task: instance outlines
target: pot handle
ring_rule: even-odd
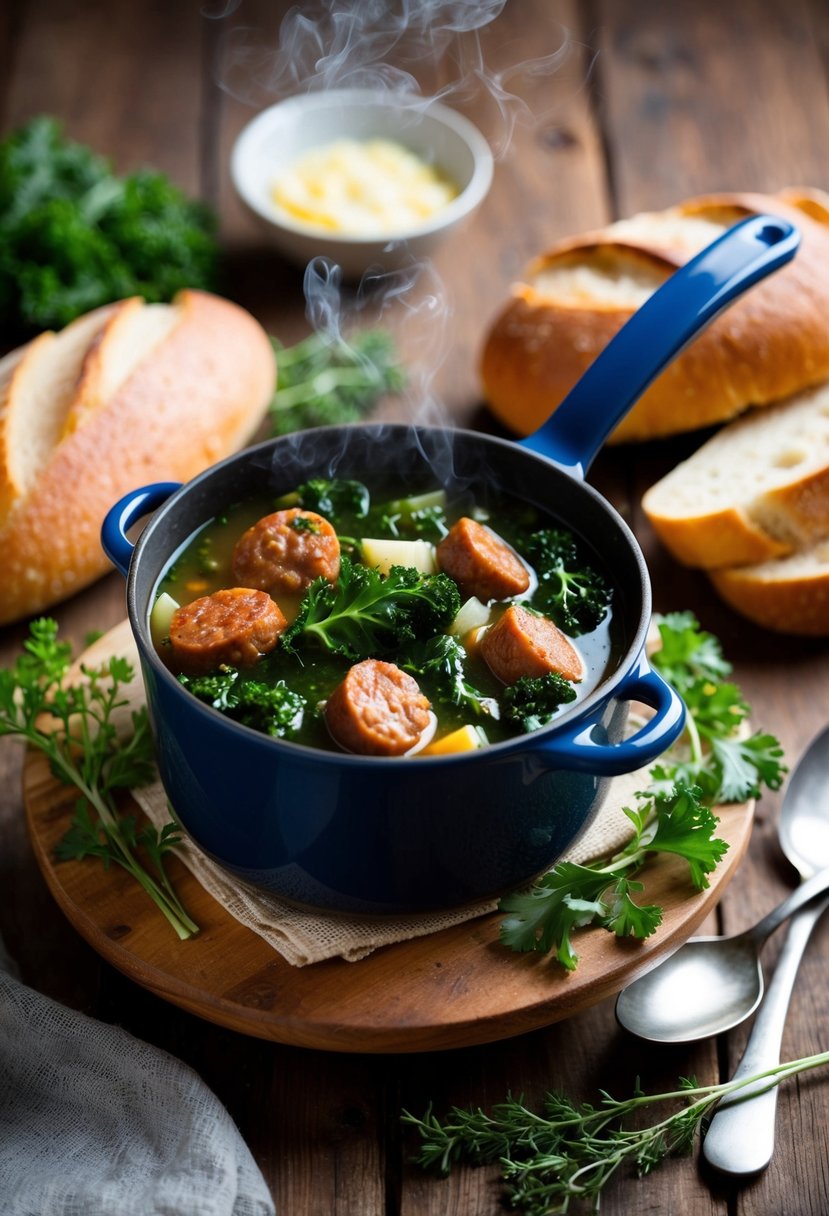
[[[643,653],[637,668],[628,675],[615,695],[621,700],[642,702],[655,710],[654,716],[632,736],[616,744],[607,742],[604,730],[596,720],[587,724],[582,720],[555,732],[554,738],[538,743],[538,754],[545,764],[568,770],[584,771],[601,776],[615,776],[637,770],[658,758],[680,735],[684,726],[686,713],[685,706],[677,691],[652,667]]]
[[[624,325],[542,426],[520,444],[556,462],[575,476],[582,479],[604,441],[660,372],[733,300],[763,278],[792,259],[800,243],[800,234],[791,222],[762,213],[739,222],[672,274],[644,303]]]
[[[101,541],[104,552],[123,576],[127,576],[134,547],[126,532],[139,520],[159,507],[180,488],[181,483],[175,482],[154,483],[126,494],[109,510],[103,521],[101,532]]]

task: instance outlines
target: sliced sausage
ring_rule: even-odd
[[[510,685],[523,676],[538,677],[551,672],[558,672],[568,680],[577,681],[582,678],[584,669],[580,654],[553,622],[518,605],[511,605],[496,623],[484,635],[480,643],[480,653],[495,676]]]
[[[430,704],[413,678],[395,665],[381,660],[367,659],[353,666],[328,699],[325,708],[325,719],[332,737],[344,748],[355,753],[369,755],[402,755],[416,745],[431,722]]]
[[[224,664],[235,666],[251,666],[262,656],[273,649],[287,622],[279,607],[263,590],[235,587],[201,597],[176,609],[171,619],[169,636],[173,666],[184,672],[195,673],[210,671]]]
[[[483,601],[506,599],[526,591],[530,582],[528,570],[509,546],[491,531],[471,518],[462,517],[453,526],[437,547],[437,558],[440,569],[455,580],[465,596],[474,596]]]
[[[232,558],[233,575],[238,584],[265,590],[274,596],[302,593],[320,575],[333,583],[337,580],[340,568],[340,545],[335,530],[329,521],[317,513],[296,508],[278,511],[262,518],[244,533],[235,546]]]

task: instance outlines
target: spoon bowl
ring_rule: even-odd
[[[654,1042],[675,1043],[690,1042],[722,1033],[740,1024],[756,1010],[764,994],[764,981],[759,952],[769,935],[798,910],[829,890],[829,803],[823,794],[829,768],[829,727],[814,740],[791,775],[780,812],[779,829],[781,848],[804,880],[801,886],[753,927],[736,936],[692,938],[662,963],[624,989],[617,998],[616,1017],[623,1027],[639,1037]]]

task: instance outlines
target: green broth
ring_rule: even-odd
[[[298,504],[292,494],[278,497],[258,498],[234,505],[200,529],[185,546],[159,583],[158,594],[166,593],[181,605],[234,584],[231,562],[233,549],[240,536],[260,518],[284,507]],[[307,701],[301,729],[289,736],[295,742],[327,750],[340,750],[329,734],[321,711],[326,699],[344,677],[354,660],[307,646],[301,652],[287,652],[279,645],[253,667],[239,670],[239,681],[283,682]],[[474,515],[521,553],[521,540],[536,529],[560,526],[557,521],[531,504],[503,496],[483,509],[467,496],[448,505],[442,521],[434,518],[441,513],[428,509],[416,524],[432,543],[437,543],[450,525],[463,515]],[[394,494],[379,491],[372,494],[372,506],[364,517],[344,509],[329,518],[340,536],[344,553],[359,561],[359,549],[351,544],[352,538],[414,538],[410,523],[386,509]],[[572,639],[583,659],[586,676],[576,687],[577,701],[583,700],[615,665],[624,644],[610,610],[597,628]],[[466,725],[483,728],[490,745],[516,736],[517,727],[488,715],[473,714],[466,705],[457,705],[442,697],[435,678],[422,672],[415,677],[437,716],[436,739]],[[473,649],[467,656],[464,666],[467,679],[483,696],[497,702],[505,688]],[[277,596],[277,602],[289,622],[296,617],[302,597]],[[374,656],[394,663],[400,656],[386,652]],[[166,660],[164,640],[155,639],[161,657]],[[531,604],[532,588],[517,600]],[[602,569],[592,553],[587,554],[590,565]]]

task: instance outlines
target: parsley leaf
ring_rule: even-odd
[[[661,923],[661,908],[638,904],[633,896],[642,886],[631,880],[653,853],[673,853],[688,862],[690,882],[698,891],[710,885],[708,877],[727,851],[728,844],[715,836],[718,821],[710,806],[759,796],[763,785],[775,790],[783,781],[782,749],[776,737],[760,730],[745,738],[742,727],[750,710],[736,685],[725,678],[732,672],[716,637],[702,630],[691,613],[675,613],[657,619],[662,645],[651,661],[682,693],[688,709],[685,736],[650,769],[648,787],[637,795],[637,805],[625,809],[635,831],[630,842],[612,857],[585,867],[562,861],[527,890],[502,898],[499,908],[508,914],[501,924],[501,942],[513,950],[551,952],[566,969],[573,970],[579,961],[572,942],[573,929],[595,923],[621,936],[648,937]]]
[[[198,927],[187,915],[166,874],[162,857],[179,839],[177,824],[169,823],[159,831],[149,825],[136,834],[135,819],[119,812],[114,792],[147,783],[154,774],[154,758],[146,708],[132,714],[132,731],[123,738],[115,726],[115,712],[126,704],[121,688],[133,678],[132,666],[123,658],[114,657],[99,668],[82,667],[83,683],[64,684],[71,659],[71,646],[59,640],[56,621],[44,618],[32,622],[21,653],[12,667],[0,670],[0,736],[17,737],[46,754],[53,774],[66,784],[74,785],[80,795],[68,830],[55,849],[59,860],[99,857],[106,868],[114,861],[135,879],[160,909],[182,940],[198,932]],[[154,875],[141,863],[140,852],[148,858]]]

